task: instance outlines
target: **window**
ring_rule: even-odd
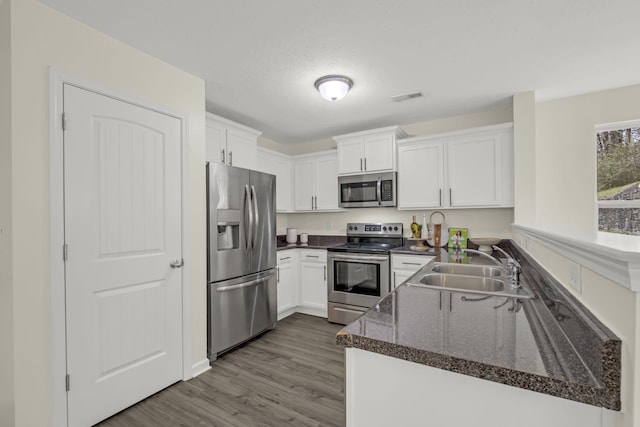
[[[599,127],[596,133],[597,155],[597,188],[598,210],[598,227],[600,231],[640,236],[640,122],[633,122]]]

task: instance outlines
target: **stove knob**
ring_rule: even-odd
[[[357,231],[358,229],[357,225],[356,227],[355,225],[353,228],[354,231]]]
[[[349,226],[348,229],[350,231],[354,228],[351,226]]]
[[[396,225],[394,228],[394,231],[398,231],[398,227]]]
[[[383,227],[383,231],[387,232],[385,231],[387,231],[387,227],[385,226]]]

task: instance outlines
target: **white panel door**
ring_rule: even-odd
[[[368,172],[390,170],[395,170],[395,147],[392,134],[385,134],[381,135],[374,135],[365,137],[364,142],[364,170]]]
[[[66,304],[67,364],[70,381],[68,396],[68,418],[70,427],[92,425],[181,379],[182,355],[182,334],[181,269],[169,267],[172,260],[181,260],[181,124],[178,119],[65,84],[64,91],[64,108],[69,122],[64,134],[65,239],[68,248],[66,267]]]
[[[304,160],[296,160],[294,163],[294,206],[296,211],[309,211],[314,209],[315,192],[314,179],[315,164],[313,160],[306,159]]]
[[[316,160],[315,178],[316,188],[316,210],[336,210],[339,208],[338,187],[338,181],[337,158],[334,154],[329,156],[321,157]]]
[[[443,206],[444,198],[443,190],[444,184],[444,151],[442,142],[418,142],[401,146],[398,149],[398,209],[407,209],[437,208]]]
[[[448,142],[447,163],[450,205],[454,207],[477,206],[499,206],[501,202],[501,182],[500,175],[502,171],[502,165],[501,142],[499,133],[491,135],[453,138]]]

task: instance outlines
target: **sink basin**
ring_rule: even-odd
[[[431,271],[437,273],[457,275],[488,277],[497,277],[502,274],[502,270],[497,267],[481,265],[458,264],[448,263],[437,263],[432,267]]]
[[[451,274],[427,274],[420,279],[421,284],[433,287],[459,290],[463,291],[487,293],[492,293],[503,292],[505,289],[505,283],[500,280],[485,277],[471,276],[466,276]]]

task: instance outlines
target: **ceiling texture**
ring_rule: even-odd
[[[200,0],[39,0],[40,2],[136,48],[202,78],[206,83],[206,106],[209,111],[263,131],[263,136],[281,144],[301,143],[383,126],[408,124],[509,106],[512,94],[533,90],[540,101],[640,83],[640,0]],[[343,99],[334,103],[321,98],[314,87],[315,79],[328,74],[345,74],[355,82],[351,92]],[[392,96],[421,91],[425,96],[400,102],[391,101]]]

